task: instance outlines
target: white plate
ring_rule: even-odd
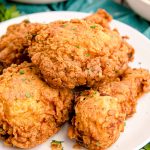
[[[142,97],[139,101],[136,114],[131,118],[127,120],[127,124],[125,130],[121,135],[117,142],[111,147],[110,146],[109,150],[138,150],[150,141],[150,94],[146,94],[146,95]],[[147,38],[137,31],[129,26],[115,20],[113,20],[111,24],[112,28],[116,27],[117,28],[118,28],[121,34],[124,35],[128,35],[130,38],[129,43],[132,44],[136,51],[135,52],[135,58],[134,63],[131,64],[131,66],[136,67],[142,67],[146,68],[150,70],[150,42]],[[86,13],[70,12],[47,12],[43,13],[39,13],[20,17],[7,21],[4,22],[0,24],[0,35],[4,34],[6,30],[7,26],[12,25],[10,24],[18,23],[25,19],[29,19],[32,22],[42,22],[40,23],[46,22],[44,23],[49,22],[60,19],[63,20],[67,20],[73,18],[82,18],[88,15],[90,15]],[[55,140],[60,140],[65,142],[63,144],[64,150],[71,150],[74,143],[70,140],[67,137],[67,123],[57,134],[48,140],[44,143],[32,149],[33,150],[50,150],[50,142],[52,139]],[[9,148],[0,143],[0,150],[17,150],[14,148]],[[140,62],[141,64],[138,63]]]

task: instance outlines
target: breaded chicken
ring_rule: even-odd
[[[24,63],[18,66],[14,65],[3,71],[5,72],[0,77],[0,137],[4,140],[5,144],[15,147],[24,148],[30,148],[42,143],[57,132],[60,128],[62,124],[66,122],[69,118],[69,114],[72,110],[73,95],[71,91],[67,89],[54,89],[48,86],[39,76],[39,72],[32,64]]]
[[[6,34],[1,37],[0,38],[0,73],[2,73],[2,70],[7,67],[11,65],[13,63],[20,64],[21,62],[29,60],[27,52],[27,49],[31,43],[32,42],[34,41],[34,37],[45,25],[46,24],[35,23],[31,23],[27,20],[26,20],[22,22],[21,23],[12,25],[8,27],[7,32]],[[103,26],[103,27],[107,27],[110,25],[108,25],[111,20],[111,16],[101,9],[102,10],[98,10],[95,14],[88,16],[85,20],[94,22],[99,24]]]
[[[2,64],[3,68],[5,68],[9,66],[13,63],[19,64],[20,63],[24,61],[24,60],[28,60],[27,55],[28,55],[26,49],[30,44],[31,42],[31,40],[34,36],[42,27],[42,25],[36,23],[32,24],[28,22],[30,21],[25,20],[27,21],[24,21],[19,24],[15,24],[8,27],[6,34],[1,37],[0,38],[0,63]]]
[[[130,62],[133,58],[134,49],[122,38],[116,30],[110,30],[99,25],[101,21],[96,23],[94,18],[99,18],[99,20],[110,20],[110,17],[102,10],[95,14],[85,19],[81,20],[62,21],[58,21],[51,23],[43,25],[44,24],[35,24],[26,22],[9,27],[6,35],[3,36],[0,41],[0,62],[7,66],[19,59],[23,52],[28,53],[33,62],[40,70],[46,82],[50,85],[56,87],[63,87],[72,89],[76,86],[85,85],[92,86],[96,82],[115,78],[126,70],[129,60]]]
[[[118,138],[120,134],[120,132],[124,130],[125,112],[122,111],[121,105],[118,99],[114,97],[108,96],[101,96],[99,92],[93,90],[89,90],[89,91],[82,92],[82,94],[78,97],[76,99],[77,102],[75,106],[75,115],[72,120],[72,126],[69,128],[68,135],[71,139],[74,139],[80,144],[91,150],[102,150],[107,148],[115,142]]]
[[[99,9],[97,12],[85,18],[86,21],[90,21],[94,23],[100,24],[102,27],[106,28],[110,28],[109,25],[110,21],[112,20],[112,16],[109,14],[103,9]]]
[[[81,93],[76,99],[75,114],[72,120],[72,125],[69,129],[68,135],[71,139],[75,139],[81,144],[91,150],[101,150],[105,149],[109,147],[117,140],[119,136],[121,131],[123,131],[124,127],[124,123],[125,119],[132,115],[135,111],[136,108],[137,98],[146,92],[150,91],[150,74],[147,70],[141,69],[129,69],[123,75],[121,80],[116,81],[109,83],[101,85],[97,89],[99,91],[89,90]]]
[[[125,71],[128,66],[128,62],[133,59],[134,49],[128,44],[122,38],[116,30],[111,30],[101,27],[100,25],[82,20],[72,20],[68,22],[58,22],[58,24],[53,25],[49,25],[38,32],[39,33],[35,36],[35,40],[32,44],[28,49],[29,54],[33,63],[39,68],[46,82],[55,87],[65,87],[73,89],[76,86],[85,85],[92,86],[96,82],[105,80],[110,78],[114,78]]]
[[[123,110],[124,111],[126,112],[126,117],[130,117],[131,116],[135,113],[136,109],[137,99],[138,98],[144,93],[150,91],[150,74],[147,70],[143,69],[132,69],[130,68],[126,70],[126,71],[122,76],[122,77],[121,81],[112,81],[114,82],[100,84],[97,88],[99,91],[101,95],[103,95],[112,96],[117,98],[121,101]]]

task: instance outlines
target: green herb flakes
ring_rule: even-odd
[[[97,141],[96,146],[100,146],[100,143],[98,142]]]
[[[74,46],[77,48],[80,48],[80,46],[78,45]]]
[[[98,26],[94,25],[92,26],[89,27],[93,29],[94,29]]]
[[[126,122],[124,122],[124,126],[126,126]]]
[[[65,27],[69,24],[64,24],[61,26]]]
[[[88,57],[91,55],[88,53],[86,54],[84,55]]]
[[[24,74],[24,70],[21,69],[19,72],[21,75]]]
[[[97,94],[97,91],[94,91],[94,94]]]
[[[56,144],[60,144],[64,142],[65,141],[61,141],[53,140],[52,141],[51,143]]]
[[[73,27],[75,28],[72,28],[72,30],[76,30],[78,28]]]
[[[23,82],[26,81],[26,78],[23,78],[22,80]]]
[[[30,96],[32,95],[28,92],[26,92],[25,96],[28,98],[32,97]]]
[[[53,150],[57,150],[55,149],[59,150],[63,150],[62,143],[64,141],[60,141],[52,140],[51,145],[51,149]]]

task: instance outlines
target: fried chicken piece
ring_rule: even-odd
[[[121,101],[123,110],[124,111],[126,112],[126,116],[127,118],[132,116],[135,113],[136,109],[137,99],[144,93],[150,91],[150,75],[148,71],[144,69],[132,69],[130,68],[126,70],[126,71],[122,76],[122,80],[120,81],[116,81],[112,82],[105,84],[107,83],[100,84],[97,89],[98,89],[101,95],[105,95],[112,96],[117,98]]]
[[[39,31],[45,26],[45,24],[35,23],[31,23],[27,20],[26,20],[22,22],[21,23],[12,25],[8,27],[7,32],[4,36],[0,37],[0,64],[1,62],[0,69],[0,73],[2,73],[2,70],[7,67],[9,66],[13,63],[19,64],[24,61],[29,59],[27,56],[27,50],[26,50],[33,41],[34,37],[37,33]],[[96,13],[85,18],[85,20],[94,22],[99,24],[103,26],[103,27],[107,27],[109,26],[108,24],[111,19],[111,17],[108,13],[103,10],[98,10]]]
[[[6,35],[1,38],[0,43],[0,62],[4,64],[4,66],[9,66],[9,65],[19,59],[22,53],[28,51],[30,56],[33,62],[40,70],[43,75],[46,82],[56,87],[61,87],[74,88],[75,86],[86,85],[91,86],[98,81],[116,78],[118,75],[122,74],[127,67],[128,66],[128,62],[132,60],[133,58],[134,49],[122,38],[116,30],[110,30],[102,27],[96,22],[94,18],[99,18],[100,21],[104,15],[105,20],[110,20],[110,17],[102,10],[84,20],[88,21],[80,20],[71,20],[70,22],[62,21],[58,21],[44,25],[40,24],[28,23],[26,22],[9,27]]]
[[[28,51],[32,61],[40,70],[46,82],[55,87],[67,87],[72,89],[76,86],[85,85],[92,86],[95,82],[104,80],[111,78],[115,78],[125,70],[126,70],[128,66],[128,62],[133,59],[134,50],[119,34],[116,30],[112,31],[102,27],[100,25],[82,20],[72,20],[68,22],[59,22],[54,25],[49,25],[38,32],[37,36],[35,36],[35,40],[29,48]]]
[[[129,68],[124,74],[121,81],[116,81],[106,84],[101,85],[98,87],[98,91],[90,90],[81,93],[76,99],[75,114],[72,120],[72,125],[69,130],[68,134],[71,139],[75,139],[81,144],[89,149],[94,150],[101,150],[105,149],[109,147],[117,140],[119,136],[121,131],[123,131],[124,127],[124,122],[126,118],[132,115],[135,110],[137,99],[140,96],[144,93],[150,91],[150,74],[147,70],[141,69],[133,69]]]
[[[89,91],[82,92],[80,96],[76,98],[77,103],[75,106],[75,115],[72,120],[72,126],[69,128],[68,135],[71,139],[76,139],[79,144],[80,144],[91,150],[102,150],[107,148],[115,142],[118,138],[121,132],[124,130],[125,112],[123,112],[120,104],[118,99],[114,97],[108,96],[101,96],[99,92],[93,90],[89,90]]]
[[[105,28],[110,28],[109,25],[110,21],[112,20],[112,16],[109,14],[103,9],[99,9],[97,12],[85,18],[86,21],[92,21],[90,22],[96,23],[104,27]]]
[[[30,148],[42,143],[57,132],[60,128],[62,124],[66,122],[69,118],[69,114],[72,109],[73,95],[71,91],[67,89],[54,89],[48,86],[45,82],[40,79],[39,75],[39,71],[31,64],[27,63],[24,63],[18,66],[13,65],[5,70],[4,71],[3,75],[0,76],[0,137],[4,140],[5,144],[21,148]]]
[[[22,22],[21,23],[12,25],[8,27],[6,34],[1,37],[0,38],[0,62],[2,67],[1,71],[2,73],[2,69],[7,67],[11,65],[13,63],[19,64],[25,60],[29,60],[28,55],[26,50],[29,45],[30,45],[32,39],[36,34],[44,25],[36,23],[30,23],[30,22],[26,20]]]

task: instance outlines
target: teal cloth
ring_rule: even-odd
[[[112,0],[68,0],[64,2],[55,3],[44,5],[30,5],[18,3],[10,2],[11,1],[0,0],[0,2],[4,3],[6,6],[17,5],[17,9],[20,10],[20,11],[22,15],[27,14],[36,13],[34,12],[53,11],[59,11],[63,10],[67,11],[75,11],[90,12],[94,12],[99,8],[103,8],[107,10],[114,18],[131,26],[135,28],[149,38],[150,38],[150,23],[139,16],[132,11],[132,10],[125,7],[117,3]]]
[[[114,18],[131,26],[137,29],[138,30],[150,39],[150,22],[149,22],[145,20],[141,17],[136,14],[130,9],[123,6],[117,3],[112,0],[68,0],[64,2],[55,3],[44,5],[30,5],[5,1],[6,0],[0,0],[0,2],[4,3],[7,7],[14,5],[16,5],[18,10],[20,11],[22,15],[29,14],[37,12],[50,11],[72,11],[91,12],[95,12],[97,9],[102,8],[106,9]],[[150,145],[148,143],[147,147],[149,147],[150,149]],[[147,149],[146,147],[144,148]]]

